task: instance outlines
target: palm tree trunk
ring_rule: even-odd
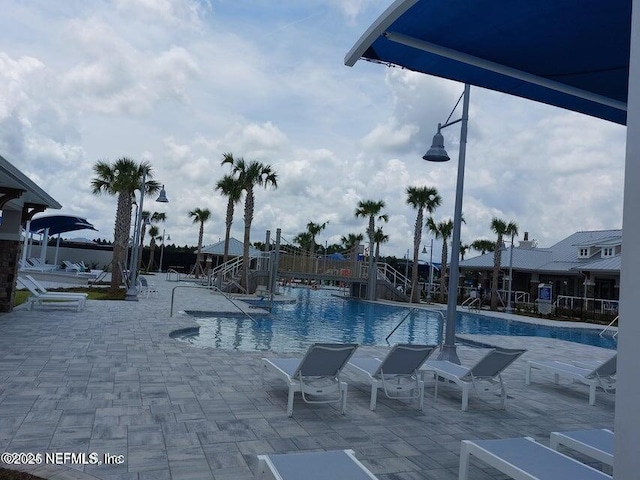
[[[140,243],[138,247],[139,249],[138,254],[137,267],[137,271],[141,270],[142,263],[142,259],[144,248],[144,240],[146,233],[146,226],[142,219],[139,219],[139,221],[142,221],[142,225],[140,237]]]
[[[498,285],[501,262],[502,236],[502,234],[499,234],[495,249],[494,256],[494,263],[492,279],[491,294],[491,310],[493,311],[497,310],[498,298]]]
[[[417,269],[418,262],[419,248],[421,241],[421,236],[423,220],[423,209],[419,207],[414,228],[414,237],[413,260],[413,264],[411,280],[412,289],[411,292],[411,301],[414,303],[420,303],[420,293],[418,289],[418,267]]]
[[[230,236],[230,232],[232,224],[234,211],[234,207],[233,200],[229,199],[227,207],[225,223],[225,239],[223,259],[223,264],[228,261],[229,244]]]
[[[202,220],[200,224],[197,255],[196,257],[195,278],[199,278],[200,273],[204,273],[203,268],[201,264],[202,258],[202,254],[201,254],[203,238],[204,228],[204,223]]]
[[[155,238],[151,238],[150,245],[150,250],[149,261],[147,265],[147,271],[149,272],[154,270],[154,255],[156,244]]]
[[[112,266],[112,272],[110,289],[115,291],[119,289],[123,279],[123,273],[121,267],[127,268],[124,263],[128,246],[130,228],[131,226],[131,197],[127,192],[122,192],[118,195],[117,204],[117,210],[114,231],[114,242]]]
[[[248,294],[249,290],[249,281],[248,277],[249,267],[249,252],[250,232],[254,209],[254,196],[253,189],[250,185],[246,191],[244,218],[245,225],[244,228],[243,261],[242,270],[242,284]]]

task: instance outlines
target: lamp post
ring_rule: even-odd
[[[429,273],[429,282],[427,292],[427,303],[431,303],[432,297],[431,295],[433,279],[433,261],[432,263],[433,255],[433,237],[430,242],[430,250]],[[426,245],[421,253],[426,254]]]
[[[160,256],[158,273],[162,273],[163,255],[164,248],[165,242],[165,229],[163,229],[162,238],[161,251]],[[171,241],[170,234],[166,236],[167,241]]]
[[[138,301],[137,280],[137,261],[139,248],[137,248],[140,242],[143,206],[145,191],[147,170],[143,169],[141,178],[140,189],[140,200],[136,212],[136,217],[134,228],[134,239],[131,257],[130,272],[130,280],[128,289],[125,298],[126,301]],[[168,203],[164,186],[164,184],[156,201],[163,203]],[[148,218],[144,220],[148,222]]]
[[[439,124],[437,132],[433,139],[432,146],[422,158],[427,161],[442,162],[450,160],[449,156],[444,148],[444,138],[440,132],[442,129],[460,122],[461,126],[457,179],[453,226],[449,284],[449,291],[447,307],[447,317],[444,343],[438,359],[445,360],[460,364],[455,345],[455,339],[457,308],[457,296],[459,277],[459,262],[464,176],[467,137],[470,85],[465,83],[463,95],[462,117],[458,120],[447,122],[443,125]]]
[[[511,238],[510,256],[509,261],[509,277],[508,298],[507,305],[505,309],[505,313],[512,313],[513,309],[512,308],[511,300],[512,286],[513,271],[512,267],[513,261],[513,257],[514,239],[515,233],[512,233]]]

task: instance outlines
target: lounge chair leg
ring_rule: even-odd
[[[374,379],[375,380],[372,380],[371,389],[370,410],[375,412],[377,400],[378,382]]]
[[[340,382],[341,398],[341,406],[342,412],[340,412],[344,415],[346,414],[347,394],[347,383],[345,382]]]
[[[596,395],[596,384],[594,383],[589,386],[589,404],[590,406],[594,406],[595,405]]]
[[[424,381],[420,380],[418,382],[418,398],[419,410],[423,411],[424,399],[424,390],[425,388]]]
[[[294,394],[295,392],[294,390],[290,385],[288,394],[287,415],[288,417],[292,417],[293,413]]]
[[[469,464],[470,456],[469,447],[466,441],[463,440],[461,443],[460,459],[459,468],[459,480],[468,480],[469,468]]]
[[[435,383],[434,402],[437,403],[438,397],[438,386],[439,380],[437,374],[435,377]]]
[[[525,371],[525,383],[526,385],[530,385],[531,381],[531,371],[532,367],[529,363]]]
[[[462,408],[461,406],[462,411],[467,411],[468,409],[468,403],[469,391],[468,384],[463,384],[462,387]]]

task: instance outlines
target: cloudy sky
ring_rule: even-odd
[[[435,214],[436,220],[453,217],[459,129],[454,126],[443,131],[452,162],[434,165],[420,159],[431,143],[438,122],[444,122],[462,92],[462,84],[360,61],[352,69],[343,65],[344,55],[392,0],[116,0],[29,0],[3,0],[0,21],[0,154],[31,177],[64,206],[60,213],[84,216],[100,230],[90,236],[112,239],[116,198],[91,195],[92,166],[99,160],[112,161],[124,156],[152,162],[157,180],[165,184],[170,204],[145,202],[146,210],[167,212],[166,229],[174,243],[196,245],[198,230],[186,213],[195,208],[210,208],[213,218],[205,225],[205,244],[224,238],[225,199],[214,191],[215,182],[229,171],[219,163],[225,152],[271,165],[278,175],[278,190],[257,190],[252,241],[263,241],[267,229],[281,228],[283,239],[290,242],[310,222],[330,222],[317,241],[335,243],[349,233],[365,233],[365,220],[353,216],[359,200],[384,200],[390,221],[382,226],[389,239],[381,254],[403,256],[412,245],[415,211],[405,203],[407,186],[436,186],[444,201]],[[543,105],[472,87],[464,201],[463,244],[479,238],[493,238],[489,226],[493,216],[514,221],[542,246],[549,246],[578,230],[621,228],[625,127]],[[237,209],[232,234],[241,240],[243,229],[241,206]],[[439,259],[440,245],[436,243],[433,254]]]

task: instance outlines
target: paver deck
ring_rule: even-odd
[[[168,336],[175,329],[193,327],[196,323],[185,315],[168,316],[172,288],[177,285],[158,275],[154,277],[161,293],[155,298],[140,298],[139,302],[89,301],[85,311],[17,309],[0,317],[0,452],[65,453],[97,453],[101,461],[106,453],[123,462],[111,465],[45,464],[24,469],[50,479],[104,479],[243,480],[253,478],[258,454],[348,448],[381,480],[457,479],[460,440],[531,436],[548,445],[550,431],[613,427],[615,397],[598,392],[597,406],[587,406],[587,387],[576,384],[553,385],[552,376],[539,373],[530,387],[523,384],[526,360],[559,359],[574,360],[604,360],[613,353],[609,350],[544,338],[472,336],[477,340],[507,347],[525,347],[529,351],[505,372],[509,395],[507,411],[499,410],[499,397],[471,395],[469,412],[460,411],[460,390],[442,387],[437,404],[433,399],[433,381],[427,381],[423,413],[410,404],[380,396],[376,412],[369,411],[369,386],[346,372],[344,378],[349,384],[347,415],[341,416],[335,406],[309,406],[296,398],[293,419],[286,416],[287,393],[285,386],[269,376],[264,390],[258,387],[260,354],[196,347]],[[202,289],[178,289],[175,310],[231,309],[225,299]],[[499,477],[495,470],[473,463],[470,477],[479,480]],[[478,349],[458,348],[463,363],[471,362],[484,352]],[[362,347],[360,352],[384,353],[384,347]]]

